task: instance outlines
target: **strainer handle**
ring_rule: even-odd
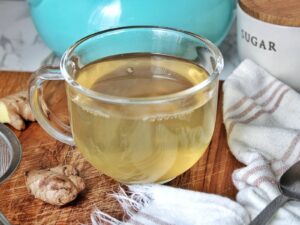
[[[33,74],[30,80],[29,85],[29,100],[32,111],[34,116],[43,129],[50,135],[56,139],[66,144],[71,145],[76,145],[72,136],[70,127],[59,120],[54,116],[51,117],[56,119],[52,120],[54,121],[50,121],[48,113],[52,113],[46,109],[48,109],[43,98],[43,84],[45,81],[58,80],[64,80],[60,72],[59,68],[49,67],[42,67]]]
[[[289,200],[290,200],[289,198],[282,194],[277,197],[262,210],[257,216],[249,225],[263,225],[267,224],[268,221],[279,208]]]

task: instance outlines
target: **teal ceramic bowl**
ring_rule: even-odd
[[[40,35],[49,48],[53,50],[58,55],[62,55],[65,50],[75,42],[83,37],[95,32],[107,29],[125,26],[144,25],[171,27],[192,32],[204,37],[219,45],[228,33],[234,16],[235,6],[235,0],[28,0],[29,7],[33,21]]]

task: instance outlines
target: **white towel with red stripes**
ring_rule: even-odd
[[[280,177],[291,165],[300,160],[300,94],[295,91],[272,76],[260,67],[249,60],[245,60],[228,78],[223,86],[224,94],[223,116],[227,132],[227,136],[230,149],[234,155],[238,160],[247,166],[234,171],[232,178],[235,185],[239,191],[236,199],[249,213],[252,219],[269,203],[281,193],[277,185]],[[295,201],[291,201],[278,211],[269,224],[276,225],[300,225],[300,203]]]
[[[94,225],[168,225],[247,225],[249,222],[249,216],[246,210],[239,204],[227,198],[217,195],[198,192],[165,186],[165,185],[154,184],[152,185],[130,185],[127,193],[122,188],[119,193],[112,195],[118,200],[126,215],[122,222],[99,210],[95,210],[91,215],[92,223]]]
[[[249,60],[245,60],[226,80],[223,87],[224,93],[224,100],[223,111],[229,146],[236,158],[247,166],[234,171],[232,178],[235,185],[239,191],[235,202],[227,198],[215,195],[179,189],[161,185],[137,185],[129,186],[129,195],[122,190],[114,196],[119,202],[128,217],[122,222],[98,210],[92,214],[92,225],[108,224],[115,225],[156,225],[246,225],[269,203],[280,194],[277,183],[284,171],[300,159],[300,95],[289,87],[273,77],[261,68]],[[268,224],[277,225],[300,225],[300,202],[291,201],[278,211]]]

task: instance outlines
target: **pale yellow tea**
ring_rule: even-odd
[[[105,174],[121,182],[128,183],[165,182],[179,175],[188,169],[202,156],[209,144],[214,130],[216,107],[216,94],[210,95],[203,93],[189,99],[187,103],[183,100],[178,101],[160,102],[148,104],[139,102],[128,104],[110,103],[97,101],[69,90],[70,100],[69,104],[72,120],[72,130],[77,147],[88,161],[95,167]],[[202,67],[180,59],[167,56],[151,54],[125,54],[104,59],[88,65],[79,70],[76,75],[76,81],[82,86],[103,94],[118,97],[125,97],[137,99],[168,95],[183,91],[207,79],[209,75]]]

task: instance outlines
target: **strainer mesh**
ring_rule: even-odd
[[[9,147],[5,141],[0,137],[0,177],[2,177],[9,167],[11,160],[11,152]]]

